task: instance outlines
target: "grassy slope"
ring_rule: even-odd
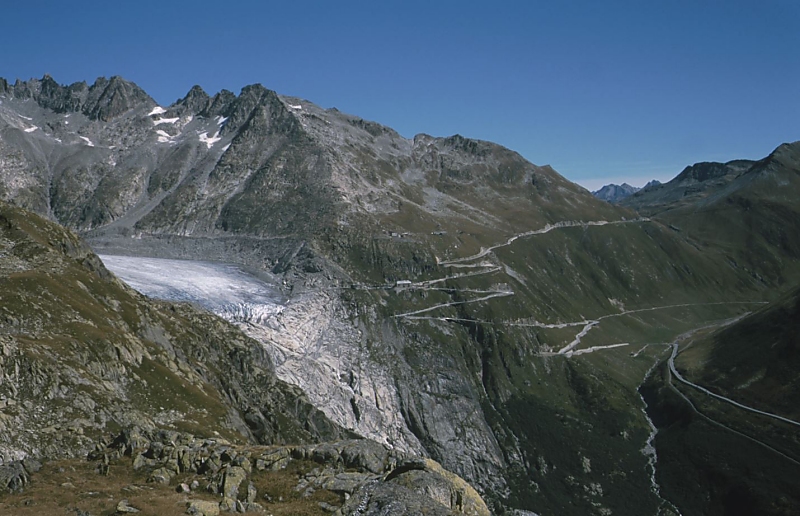
[[[744,186],[736,185],[736,194],[722,198],[711,191],[699,196],[703,207],[677,209],[651,222],[629,225],[563,229],[519,240],[485,257],[512,270],[444,282],[449,291],[382,295],[386,315],[421,309],[443,302],[468,300],[470,295],[459,291],[468,288],[479,290],[510,286],[515,296],[439,309],[426,314],[476,320],[472,323],[402,322],[445,355],[460,355],[481,380],[487,417],[508,449],[522,449],[525,465],[508,472],[515,492],[512,503],[542,510],[592,510],[592,495],[575,495],[596,480],[606,489],[602,503],[623,514],[657,504],[645,485],[633,490],[635,472],[646,469],[638,452],[647,429],[638,413],[640,403],[634,391],[653,362],[666,357],[666,344],[683,332],[744,313],[758,305],[747,303],[775,298],[797,275],[800,255],[793,248],[800,239],[791,236],[800,226],[794,199],[779,188],[796,191],[791,159],[766,160]],[[409,208],[394,223],[413,234],[405,241],[374,241],[367,253],[349,248],[354,261],[380,279],[433,279],[454,271],[437,266],[429,253],[445,258],[469,255],[512,236],[478,224],[449,226],[439,218],[435,227],[447,234],[433,238],[412,233],[429,214]],[[574,338],[576,331],[513,327],[508,322],[564,322],[595,318],[620,312],[619,303],[627,310],[686,304],[690,305],[605,319],[585,337],[580,347],[626,342],[631,346],[567,360],[536,356],[546,345],[557,350]],[[593,211],[592,203],[542,217],[541,207],[528,208],[524,185],[510,198],[518,198],[515,230],[532,229],[554,215],[570,221],[630,216],[626,211]],[[579,452],[607,466],[585,473],[579,465]],[[728,503],[716,496],[714,510]],[[634,358],[630,354],[645,347],[645,352]],[[433,249],[425,253],[421,240]],[[698,433],[698,442],[704,442],[706,434]],[[772,476],[762,470],[765,483]]]
[[[688,514],[795,514],[800,508],[800,452],[797,427],[763,416],[754,414],[709,397],[674,380],[670,388],[666,371],[662,368],[649,382],[643,391],[650,405],[649,412],[659,428],[657,439],[659,480],[666,496]],[[686,378],[724,396],[757,409],[797,420],[798,378],[797,348],[800,343],[800,291],[795,290],[732,325],[717,330],[700,333],[686,343],[676,361],[676,366]],[[675,392],[676,388],[691,401],[700,414]],[[757,440],[773,449],[768,449],[741,434]],[[794,458],[797,463],[779,454]]]
[[[33,475],[31,484],[20,493],[7,493],[0,496],[0,513],[21,516],[36,516],[44,514],[74,514],[80,510],[96,516],[109,516],[117,514],[116,506],[124,498],[144,516],[182,515],[186,513],[187,501],[202,500],[219,503],[219,496],[204,491],[202,487],[188,495],[175,491],[179,483],[191,484],[194,479],[204,484],[209,481],[201,475],[183,474],[174,477],[169,484],[147,483],[148,469],[133,470],[130,458],[126,457],[111,464],[108,476],[98,475],[95,462],[72,459],[52,461],[45,464],[41,471]],[[308,497],[303,497],[301,491],[295,489],[302,477],[320,465],[314,462],[295,460],[286,468],[276,471],[254,471],[251,478],[260,495],[258,501],[274,516],[321,516],[329,513],[320,507],[320,501],[338,506],[342,504],[342,496],[327,490],[318,490]],[[264,495],[270,496],[267,502]],[[246,514],[259,514],[252,511]]]

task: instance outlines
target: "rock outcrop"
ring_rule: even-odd
[[[445,470],[434,461],[401,453],[369,440],[351,440],[300,446],[237,446],[218,438],[198,438],[190,434],[168,431],[143,432],[136,429],[128,429],[113,439],[99,442],[87,458],[101,466],[131,460],[135,470],[149,471],[149,481],[163,483],[176,476],[193,476],[196,488],[218,496],[219,502],[192,500],[188,502],[188,514],[209,514],[224,512],[264,512],[264,493],[259,493],[252,480],[263,472],[284,470],[295,460],[318,465],[301,477],[294,491],[312,493],[316,490],[324,490],[340,495],[341,505],[326,504],[336,515],[427,514],[486,516],[490,514],[486,505],[475,490],[461,478]]]

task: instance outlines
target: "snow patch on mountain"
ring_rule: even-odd
[[[158,136],[158,140],[156,140],[160,143],[174,143],[173,136],[169,135],[169,134],[162,130],[157,130],[156,133]]]
[[[217,132],[217,136],[210,137],[207,131],[198,135],[201,142],[205,143],[210,149],[213,145],[221,140]]]
[[[177,123],[179,119],[180,118],[177,117],[173,118],[162,118],[154,120],[154,125],[169,124],[173,124],[173,125]]]

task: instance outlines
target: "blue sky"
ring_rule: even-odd
[[[62,84],[118,74],[140,85],[161,104],[170,104],[197,83],[212,94],[223,88],[238,92],[244,85],[259,82],[269,88],[386,124],[408,137],[421,132],[441,136],[456,134],[494,141],[515,150],[536,164],[549,164],[570,179],[593,189],[608,181],[642,184],[651,178],[668,179],[696,161],[762,158],[782,142],[800,140],[800,2],[792,0],[732,1],[501,1],[291,1],[75,1],[14,2],[3,6],[0,25],[5,43],[0,75],[10,80],[51,75]]]

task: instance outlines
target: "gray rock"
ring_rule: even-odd
[[[20,490],[29,483],[30,478],[23,465],[22,461],[14,461],[0,467],[0,492],[5,491],[15,491]]]
[[[147,481],[152,482],[164,484],[169,484],[170,480],[176,474],[173,470],[162,467],[155,470],[149,475]]]
[[[252,482],[248,482],[246,501],[249,503],[254,503],[257,498],[258,492],[257,494],[257,490],[255,486]]]
[[[42,466],[40,462],[35,459],[31,457],[27,457],[21,461],[24,468],[30,474],[35,473],[41,470]]]
[[[121,514],[136,513],[140,512],[140,510],[136,508],[129,505],[128,500],[123,499],[117,504],[116,508],[116,512]]]
[[[218,503],[214,502],[197,500],[188,502],[188,507],[185,513],[196,516],[219,516],[220,512],[220,508]]]
[[[220,490],[223,497],[233,500],[237,499],[239,495],[239,488],[243,481],[247,480],[247,472],[242,468],[238,466],[228,466],[224,471],[222,475],[221,490]]]

